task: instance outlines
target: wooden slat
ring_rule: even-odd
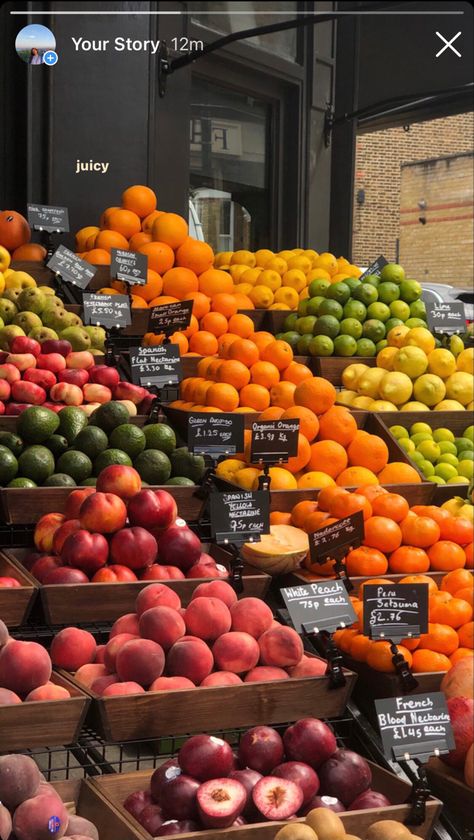
[[[439,759],[433,757],[426,766],[427,777],[431,788],[435,794],[441,798],[445,806],[449,810],[456,825],[463,827],[467,833],[474,834],[473,790],[465,783],[462,771],[448,766]]]
[[[0,585],[0,618],[9,628],[25,624],[38,593],[38,584],[28,573],[5,555],[0,552],[0,577],[11,577],[21,582],[21,588],[8,588]]]

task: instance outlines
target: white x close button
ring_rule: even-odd
[[[454,41],[462,34],[461,31],[458,32],[449,40],[442,35],[439,31],[436,31],[436,35],[444,42],[444,46],[436,53],[436,58],[439,58],[446,50],[450,49],[456,56],[460,58],[461,54],[453,45]]]

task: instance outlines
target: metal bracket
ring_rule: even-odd
[[[335,111],[334,106],[330,103],[328,103],[326,108],[324,122],[324,142],[326,149],[331,145],[332,133],[334,127]]]
[[[158,78],[158,90],[160,98],[164,97],[166,93],[167,79],[170,73],[170,68],[169,55],[166,41],[160,41],[160,42],[157,54]]]

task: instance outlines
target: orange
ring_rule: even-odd
[[[376,585],[374,584],[386,585],[390,585],[391,580],[387,578],[371,577],[367,580],[362,582],[359,587],[358,596],[362,601],[363,597],[363,592],[364,588],[367,584]]]
[[[89,237],[96,235],[100,232],[100,228],[96,226],[88,226],[80,229],[75,235],[76,250],[79,252],[85,251],[86,243]],[[19,246],[14,253],[14,259],[20,260],[28,257],[22,257],[20,254],[20,249],[26,247],[31,247],[31,243],[29,246]],[[44,259],[45,254],[41,257],[37,259]],[[31,259],[31,257],[27,258]]]
[[[366,468],[377,474],[386,466],[389,456],[388,448],[385,442],[378,436],[373,434],[369,434],[359,429],[355,434],[347,450],[350,466],[361,466]]]
[[[287,525],[292,525],[291,517],[291,513],[282,512],[276,511],[270,512],[270,525],[282,524]]]
[[[223,359],[229,358],[230,349],[233,343],[239,340],[239,337],[231,333],[226,333],[218,337],[218,352],[219,356]]]
[[[370,484],[378,484],[378,478],[373,472],[368,469],[363,467],[353,466],[345,469],[337,478],[337,483],[339,486],[352,487],[361,484],[367,485]]]
[[[361,546],[358,548],[354,549],[347,554],[346,559],[346,571],[349,576],[361,576],[384,575],[388,569],[388,563],[384,554],[377,549],[366,546]]]
[[[311,446],[311,455],[309,463],[309,469],[324,472],[335,480],[347,465],[347,457],[345,449],[339,443],[329,440],[315,442]]]
[[[449,670],[452,666],[450,659],[444,654],[421,648],[419,648],[413,653],[412,660],[413,673],[434,672],[443,672]]]
[[[466,601],[473,609],[474,605],[474,591],[472,585],[469,587],[461,588],[455,593],[455,597]]]
[[[320,425],[319,440],[334,440],[346,448],[354,439],[358,434],[357,424],[353,416],[349,410],[342,406],[333,406],[327,411],[319,417]]]
[[[189,352],[189,343],[187,338],[182,331],[177,331],[170,336],[170,342],[178,345],[180,352],[181,356]]]
[[[143,285],[134,285],[130,288],[132,293],[141,297],[148,302],[161,295],[163,283],[161,276],[156,272],[151,269],[148,269],[147,274],[147,283]]]
[[[152,228],[152,236],[154,240],[166,243],[174,250],[178,248],[184,243],[188,236],[188,224],[182,216],[174,213],[162,213],[154,222]]]
[[[277,340],[266,345],[261,352],[260,356],[262,360],[270,362],[276,366],[279,371],[285,370],[293,360],[293,352],[291,346],[285,341]]]
[[[428,556],[422,548],[409,545],[407,546],[401,546],[391,553],[389,557],[389,568],[392,573],[402,573],[409,572],[414,574],[427,572],[430,567],[430,561]]]
[[[205,404],[207,393],[213,382],[205,380],[206,381],[196,381],[195,384],[191,385],[188,390],[188,393],[195,403],[200,405]]]
[[[466,545],[472,543],[473,539],[473,534],[474,524],[470,521],[462,517],[456,517],[450,516],[449,518],[443,519],[440,525],[441,539],[446,540],[450,540],[460,545]]]
[[[270,483],[270,488],[272,491],[279,490],[297,490],[297,483],[292,473],[288,470],[281,467],[270,467],[269,471]],[[256,489],[256,485],[254,485],[254,489]]]
[[[152,241],[151,234],[147,232],[141,231],[130,238],[128,245],[130,250],[134,251],[138,251],[139,247]]]
[[[454,542],[446,540],[440,540],[430,547],[428,551],[428,555],[430,560],[430,568],[434,571],[449,571],[457,569],[464,568],[466,564],[466,556],[464,551],[461,546]]]
[[[466,588],[472,590],[474,583],[473,575],[466,569],[462,568],[451,571],[443,577],[440,587],[441,591],[447,591],[454,595],[461,589]]]
[[[334,500],[337,496],[343,495],[347,495],[349,491],[347,491],[334,485],[323,488],[318,495],[318,507],[324,511],[328,511]]]
[[[423,548],[427,548],[439,540],[440,533],[440,529],[437,523],[429,517],[418,516],[410,512],[400,524],[404,543]]]
[[[148,266],[159,274],[163,274],[173,267],[174,261],[174,253],[170,247],[167,244],[153,241],[141,246],[139,249],[139,253],[145,254],[148,258]]]
[[[430,595],[434,592],[437,592],[437,585],[433,578],[423,574],[410,574],[399,581],[400,583],[415,584],[424,583],[428,584],[428,591]]]
[[[364,662],[367,660],[368,652],[372,644],[372,640],[362,634],[359,634],[351,638],[349,645],[349,654],[351,658],[357,661]]]
[[[228,354],[230,359],[234,359],[241,362],[250,368],[258,361],[259,355],[258,349],[253,340],[237,337],[236,339],[229,348]]]
[[[200,325],[201,329],[212,332],[217,337],[218,337],[224,334],[228,331],[228,322],[224,315],[218,312],[208,312],[201,320]]]
[[[134,308],[148,308],[148,304],[147,303],[143,298],[135,294],[131,294],[131,302],[132,300],[131,307]]]
[[[108,222],[112,213],[122,208],[115,206],[114,207],[110,207],[105,210],[102,214],[99,221],[100,228],[104,228],[108,227]]]
[[[253,383],[261,385],[269,389],[274,385],[279,384],[280,378],[278,368],[270,362],[258,361],[250,366],[251,379]]]
[[[335,403],[337,393],[333,385],[321,377],[314,377],[311,379],[306,379],[297,386],[295,393],[295,404],[304,406],[310,409],[319,416],[329,410]]]
[[[103,249],[95,249],[95,248],[83,254],[83,259],[88,262],[92,264],[99,265],[110,265],[111,261],[111,256],[109,252]]]
[[[271,404],[281,407],[285,409],[292,407],[294,404],[294,393],[296,386],[290,382],[281,381],[270,388],[270,398]]]
[[[437,601],[431,606],[430,614],[433,619],[449,626],[457,629],[471,620],[473,611],[471,605],[466,601],[458,597],[454,597],[444,603]]]
[[[277,406],[271,406],[259,414],[258,420],[260,421],[275,420],[279,420],[282,416],[285,410]]]
[[[264,347],[275,340],[273,335],[271,333],[264,331],[255,331],[252,336],[252,340],[256,345],[259,351],[263,350]]]
[[[459,644],[458,634],[452,627],[441,623],[429,623],[428,628],[428,632],[420,635],[420,649],[426,649],[449,656],[458,648]]]
[[[318,434],[319,428],[319,421],[317,416],[309,409],[302,406],[294,406],[285,410],[282,416],[283,420],[299,419],[300,423],[300,431],[307,439],[310,443],[315,439]]]
[[[298,438],[298,447],[296,456],[290,457],[284,465],[294,474],[303,469],[307,464],[309,460],[311,452],[310,451],[310,445],[305,436],[299,433]]]
[[[142,230],[150,233],[155,219],[162,215],[164,211],[154,210],[145,217],[142,221]]]
[[[469,656],[473,656],[474,654],[473,650],[466,647],[460,647],[449,657],[452,665],[454,665],[463,658]]]
[[[189,268],[199,275],[210,270],[212,265],[214,256],[212,248],[209,244],[194,239],[188,236],[186,240],[181,244],[176,253],[176,261],[177,265]],[[211,270],[215,273],[222,274],[233,285],[232,278],[225,272],[218,272]],[[212,292],[223,291],[227,291],[227,289],[217,288]],[[200,286],[200,290],[212,297],[205,289]]]
[[[389,642],[385,641],[375,641],[368,650],[367,655],[367,664],[375,670],[380,672],[391,673],[395,672],[395,667],[392,660],[393,656],[391,651]],[[410,667],[412,663],[412,656],[410,652],[401,645],[397,645],[397,650],[403,657]]]
[[[368,500],[372,504],[375,498],[378,498],[380,495],[384,495],[388,493],[386,489],[377,484],[372,483],[364,486],[360,486],[356,489],[356,493],[364,495]]]
[[[216,294],[232,294],[233,288],[233,281],[228,273],[217,269],[210,268],[199,275],[199,290],[212,299]]]
[[[289,381],[298,384],[305,379],[312,378],[313,374],[309,367],[303,364],[292,361],[283,372],[282,379],[285,381]]]
[[[387,493],[379,496],[374,499],[372,505],[373,513],[376,515],[387,517],[396,522],[401,522],[407,515],[409,511],[409,505],[405,498],[399,494],[391,493]]]
[[[250,382],[250,373],[247,367],[239,361],[233,360],[228,360],[223,362],[218,371],[218,381],[232,385],[239,391]]]
[[[234,295],[226,293],[217,293],[211,300],[211,310],[221,313],[227,318],[229,318],[237,312],[237,304]]]
[[[256,384],[250,384],[243,387],[240,393],[240,399],[243,404],[252,408],[258,411],[262,411],[269,407],[270,403],[270,395],[268,390],[263,386]]]
[[[234,291],[233,296],[237,305],[237,310],[246,310],[255,309],[255,306],[252,300],[246,295],[240,292]]]
[[[346,653],[349,653],[351,644],[354,638],[359,635],[359,631],[357,629],[347,628],[341,631],[337,631],[334,635],[334,639],[339,649]],[[337,639],[335,638],[337,633]]]
[[[378,479],[381,484],[419,483],[421,483],[421,475],[411,466],[403,462],[391,462],[378,473]]]
[[[122,194],[122,207],[134,213],[142,219],[146,217],[156,209],[157,200],[156,195],[152,189],[147,186],[139,185],[128,187]]]
[[[212,380],[217,381],[217,377],[218,371],[220,367],[223,362],[221,359],[213,359],[209,365],[207,369],[207,377]]]
[[[192,292],[188,292],[183,299],[186,300],[192,300],[193,302],[192,314],[199,320],[210,311],[210,302],[208,297],[199,291]]]
[[[359,511],[363,511],[364,520],[368,519],[372,514],[372,506],[364,496],[356,493],[344,493],[342,494],[336,494],[329,504],[329,510],[330,514],[338,519],[343,518]]]
[[[415,513],[421,516],[427,516],[435,520],[439,525],[442,519],[449,518],[450,515],[448,511],[435,505],[417,505],[411,507],[411,512]]]
[[[466,568],[470,569],[474,569],[474,562],[473,551],[474,545],[472,542],[464,547],[466,558]]]
[[[469,621],[458,629],[458,635],[460,646],[473,650],[474,646],[474,621]]]
[[[228,331],[238,335],[242,338],[246,338],[253,337],[254,329],[254,322],[250,317],[241,313],[237,313],[229,319],[228,327]]]
[[[211,356],[206,356],[198,362],[197,367],[197,372],[199,376],[204,378],[208,378],[208,369],[210,365],[215,359]]]
[[[152,299],[149,303],[150,307],[158,306],[179,301],[174,296],[159,295],[158,297]]]
[[[239,404],[239,393],[232,385],[220,382],[212,385],[207,392],[206,399],[206,404],[220,408],[225,412],[233,411]]]
[[[189,346],[191,351],[203,356],[216,354],[218,350],[218,344],[217,339],[213,333],[204,330],[200,330],[193,335],[190,339]]]
[[[291,524],[299,528],[304,529],[307,518],[318,509],[318,505],[317,501],[305,500],[296,504],[291,511]]]
[[[181,300],[188,299],[188,294],[198,292],[199,282],[195,273],[189,269],[181,267],[176,267],[168,269],[163,277],[163,293],[167,295],[171,295]]]
[[[124,236],[127,240],[137,233],[141,231],[141,224],[139,216],[135,213],[126,209],[120,209],[114,211],[111,213],[105,226],[108,229],[116,231]]]
[[[365,522],[365,533],[364,544],[377,548],[381,551],[386,552],[393,552],[401,545],[402,539],[402,535],[401,530],[397,523],[387,517],[373,516]]]

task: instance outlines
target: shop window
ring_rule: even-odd
[[[200,4],[200,14],[193,18],[194,23],[220,33],[226,34],[293,19],[298,8],[298,2],[278,2],[270,4],[266,2],[209,2]],[[246,43],[250,44],[287,60],[297,61],[297,29],[292,29],[285,31],[271,33],[249,39]],[[283,14],[274,14],[281,11]]]

